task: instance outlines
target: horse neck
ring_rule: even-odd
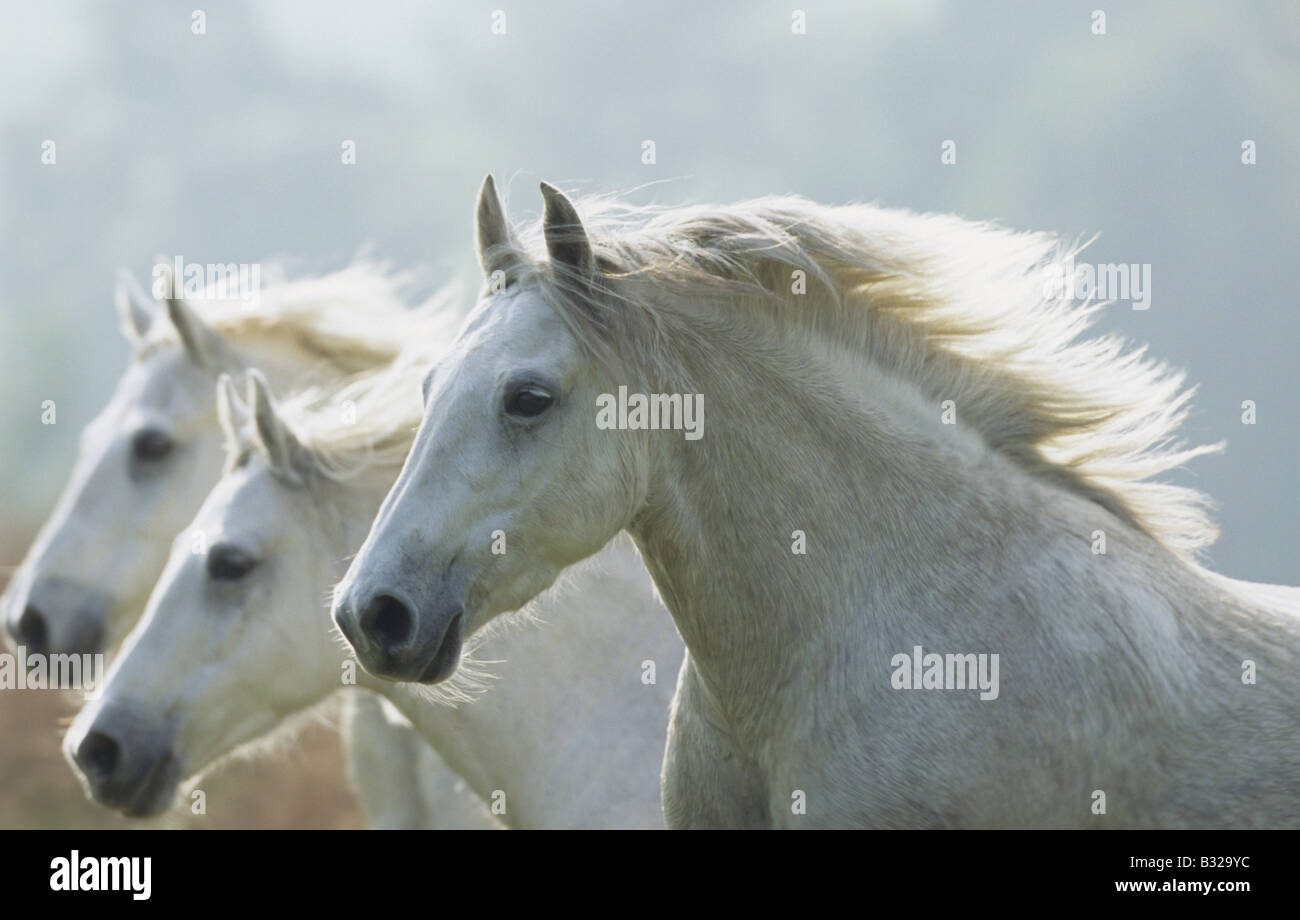
[[[672,431],[648,432],[651,472],[647,501],[630,528],[688,647],[695,669],[740,738],[764,738],[773,719],[789,718],[801,695],[788,690],[815,679],[858,681],[881,670],[876,657],[913,647],[916,636],[951,630],[955,606],[965,616],[989,581],[1007,576],[989,572],[990,559],[1011,547],[1057,544],[1071,531],[1085,554],[1090,530],[1123,526],[1097,505],[1055,490],[988,448],[978,433],[962,427],[957,393],[958,424],[943,424],[939,402],[846,349],[805,340],[761,355],[740,353],[744,334],[714,336],[708,353],[684,354],[684,374],[706,398],[704,437],[691,443]],[[794,553],[795,530],[806,535],[806,555]],[[973,621],[969,650],[984,646]]]

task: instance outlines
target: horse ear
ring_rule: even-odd
[[[114,299],[119,318],[119,326],[130,343],[137,344],[144,339],[160,311],[157,302],[148,296],[131,273],[124,269],[118,273]]]
[[[274,471],[296,482],[300,482],[295,466],[296,455],[301,449],[296,439],[279,416],[267,381],[259,370],[251,368],[248,372],[248,399],[253,417],[255,438],[263,449]]]
[[[562,266],[581,279],[588,280],[594,277],[595,261],[592,248],[580,218],[571,201],[555,187],[543,181],[540,186],[544,199],[543,229],[549,255],[553,264]]]
[[[237,441],[242,427],[249,415],[249,408],[241,399],[229,373],[222,373],[218,380],[216,392],[218,420],[227,440],[232,443]]]
[[[489,277],[496,271],[507,271],[519,260],[519,248],[507,219],[492,174],[487,174],[481,187],[476,208],[476,247],[480,263],[485,275]]]
[[[185,301],[178,291],[175,278],[169,265],[163,263],[154,267],[155,284],[161,291],[167,314],[186,351],[197,364],[202,365],[212,364],[220,353],[222,345],[219,335],[211,329]]]

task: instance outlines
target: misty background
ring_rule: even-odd
[[[0,2],[0,493],[13,566],[70,472],[80,428],[100,410],[130,355],[111,306],[115,272],[125,266],[146,280],[156,253],[201,263],[282,261],[293,275],[339,268],[362,252],[441,278],[474,279],[471,212],[482,175],[494,171],[517,220],[540,213],[539,178],[576,191],[627,191],[633,201],[679,204],[796,192],[830,204],[857,201],[951,213],[1080,238],[1100,235],[1083,260],[1152,264],[1151,309],[1111,306],[1097,329],[1123,333],[1200,384],[1188,440],[1229,442],[1226,454],[1199,460],[1175,478],[1213,496],[1224,534],[1206,558],[1219,572],[1252,580],[1297,584],[1296,348],[1300,323],[1291,276],[1300,242],[1300,11],[1298,3],[937,2],[527,2],[385,3],[197,0],[193,3]],[[1241,425],[1242,400],[1258,403],[1258,425]],[[41,425],[42,401],[56,401],[57,425]],[[1241,143],[1256,142],[1257,165],[1243,165]],[[956,141],[956,164],[940,163],[943,141]],[[793,10],[805,11],[807,34],[792,34]],[[206,35],[192,33],[194,7],[206,13]],[[1093,35],[1095,8],[1106,11],[1106,35]],[[642,163],[643,141],[654,141],[657,163]],[[55,141],[56,163],[42,164],[43,143]],[[356,164],[342,163],[343,142],[355,142]],[[505,12],[505,34],[493,34],[493,10]]]

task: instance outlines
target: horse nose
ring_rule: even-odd
[[[415,619],[413,613],[407,605],[390,595],[378,595],[362,611],[359,624],[363,635],[373,643],[385,654],[390,654],[409,642],[414,633]]]
[[[31,652],[37,654],[45,654],[48,650],[48,629],[47,622],[44,616],[34,605],[26,605],[13,630],[17,642]]]
[[[116,772],[121,761],[121,746],[117,740],[102,731],[95,730],[89,732],[78,746],[74,756],[76,763],[83,773],[97,785],[103,785],[110,781]]]

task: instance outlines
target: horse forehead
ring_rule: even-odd
[[[479,303],[446,353],[427,372],[424,383],[431,396],[426,414],[444,410],[450,398],[493,386],[512,371],[530,368],[544,372],[563,360],[566,354],[575,347],[561,319],[534,293],[510,291],[490,296]]]
[[[152,356],[131,364],[119,380],[107,404],[83,430],[82,439],[83,449],[108,446],[121,434],[148,424],[156,424],[165,419],[178,420],[193,418],[195,425],[207,420],[202,411],[209,408],[215,415],[215,386],[208,406],[203,402],[195,371],[186,372],[179,361],[170,361],[162,356]],[[185,434],[190,426],[181,423],[179,434]]]
[[[124,375],[117,394],[125,403],[164,414],[179,414],[197,409],[215,408],[215,383],[178,350],[169,350],[133,364]]]
[[[547,305],[538,298],[521,295],[503,309],[497,322],[486,326],[479,331],[477,347],[486,355],[500,362],[513,365],[524,363],[562,360],[575,349],[575,344],[562,319]]]
[[[527,285],[518,289],[511,289],[484,297],[466,321],[461,337],[490,338],[494,340],[512,337],[526,338],[562,332],[565,325],[534,285]]]
[[[272,529],[279,530],[275,525],[295,520],[306,510],[295,507],[294,514],[286,514],[286,509],[295,504],[292,496],[269,471],[261,459],[255,456],[245,465],[223,477],[212,490],[196,522],[211,538],[231,541],[250,549],[260,549],[263,544],[273,539]]]

